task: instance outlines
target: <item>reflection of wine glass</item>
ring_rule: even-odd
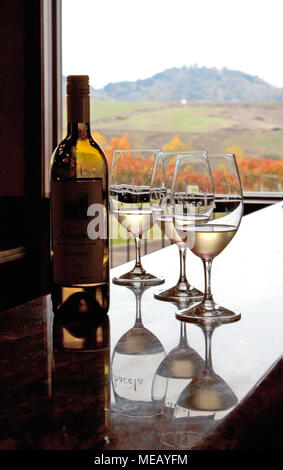
[[[211,268],[214,257],[221,253],[233,238],[237,231],[241,220],[243,208],[243,201],[241,184],[234,154],[209,154],[208,158],[213,178],[215,197],[214,208],[209,220],[205,222],[196,223],[193,225],[188,224],[182,225],[186,217],[186,208],[177,201],[174,207],[175,223],[177,230],[193,253],[200,257],[203,261],[205,274],[205,294],[201,303],[193,308],[183,309],[176,314],[179,319],[199,317],[224,319],[233,317],[240,318],[240,314],[236,313],[216,304],[213,299],[211,291]],[[178,186],[182,177],[190,171],[186,169],[190,163],[191,159],[186,156],[180,156],[176,164],[175,181],[173,182],[174,190],[178,193]],[[191,188],[186,188],[185,193],[188,197],[191,196]]]
[[[152,390],[153,401],[157,410],[162,412],[160,431],[160,438],[162,443],[170,446],[174,446],[174,434],[172,431],[172,424],[174,409],[178,397],[185,386],[193,377],[199,373],[203,366],[203,360],[196,351],[189,346],[187,339],[186,323],[180,322],[180,337],[178,346],[171,350],[159,365],[155,374]]]
[[[143,326],[141,312],[141,297],[146,287],[139,283],[130,288],[134,292],[136,300],[136,316],[134,326],[121,337],[114,348],[111,367],[112,383],[117,410],[123,414],[130,416],[141,417],[148,417],[159,413],[158,412],[152,401],[151,391],[153,378],[156,370],[165,355],[164,349],[158,338],[150,331]]]
[[[153,171],[151,184],[150,197],[151,206],[154,219],[165,236],[173,243],[177,245],[180,259],[180,268],[179,279],[176,285],[164,291],[154,294],[154,297],[160,300],[165,300],[174,302],[195,301],[200,301],[204,295],[201,292],[190,285],[186,276],[186,253],[187,249],[186,245],[182,240],[177,232],[173,223],[173,204],[171,188],[177,155],[176,151],[165,151],[157,154]],[[189,151],[189,155],[193,156],[206,155],[206,152],[197,152]]]
[[[141,243],[142,235],[152,227],[154,222],[150,205],[150,184],[155,156],[157,152],[156,150],[116,150],[114,154],[111,170],[110,181],[110,200],[112,212],[126,231],[132,234],[135,240],[136,252],[136,260],[134,268],[129,272],[113,280],[114,284],[131,285],[140,281],[149,285],[155,285],[162,284],[164,280],[146,272],[143,267],[141,261]]]
[[[184,389],[180,395],[175,406],[173,428],[175,445],[182,448],[191,448],[198,444],[219,421],[217,418],[217,413],[229,410],[237,403],[238,399],[230,387],[220,376],[215,373],[212,365],[211,346],[211,341],[213,332],[216,327],[221,325],[220,320],[205,320],[197,325],[201,327],[205,337],[205,363],[203,368],[199,374],[195,376],[189,384]]]

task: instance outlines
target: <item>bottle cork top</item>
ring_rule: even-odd
[[[87,75],[71,75],[67,76],[67,95],[89,95],[89,76]]]

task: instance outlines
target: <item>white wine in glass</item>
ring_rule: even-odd
[[[129,185],[125,185],[116,188],[113,184],[111,188],[110,193],[112,200],[113,213],[122,226],[135,237],[141,236],[149,230],[153,224],[153,218],[151,208],[147,207],[149,200],[148,187],[141,187],[133,188]]]
[[[195,254],[200,257],[209,259],[213,258],[222,252],[223,250],[232,239],[236,233],[236,228],[232,226],[224,225],[216,225],[204,224],[199,226],[183,228],[184,233],[186,233],[188,246],[191,247],[191,251]]]
[[[134,268],[129,272],[117,278],[113,278],[113,283],[128,286],[135,285],[136,281],[145,283],[149,286],[162,284],[165,280],[161,277],[158,277],[145,271],[142,265],[141,258],[141,243],[143,234],[150,230],[154,222],[150,205],[150,185],[153,167],[157,150],[149,150],[127,149],[129,150],[115,150],[112,164],[110,178],[110,202],[112,212],[118,221],[128,233],[131,233],[135,240],[136,254],[136,259]]]
[[[178,152],[174,151],[162,151],[157,154],[152,177],[150,200],[154,219],[162,232],[172,243],[177,245],[179,253],[180,263],[180,271],[178,281],[176,285],[166,290],[154,294],[154,297],[160,300],[175,302],[197,302],[201,300],[203,296],[202,292],[190,285],[187,279],[186,270],[186,257],[187,249],[186,244],[178,232],[173,222],[173,212],[174,204],[172,190],[172,184]],[[187,154],[194,158],[195,162],[205,157],[206,152],[202,151],[188,151],[181,154]],[[183,221],[179,220],[180,225]],[[187,224],[188,220],[184,222]]]
[[[202,259],[204,267],[205,279],[205,294],[201,303],[193,308],[184,309],[177,311],[177,318],[181,320],[199,318],[214,318],[223,321],[229,321],[240,318],[240,313],[234,312],[216,303],[213,298],[211,290],[211,269],[213,259],[221,253],[234,237],[237,231],[241,221],[243,210],[243,199],[240,179],[235,157],[233,154],[208,154],[208,158],[214,187],[214,206],[209,218],[205,223],[202,222],[194,225],[180,226],[178,220],[180,213],[180,205],[175,204],[176,215],[175,222],[175,226],[181,237],[193,253]],[[182,174],[188,162],[181,158],[178,163],[177,173]],[[177,180],[175,180],[175,189],[176,191]]]

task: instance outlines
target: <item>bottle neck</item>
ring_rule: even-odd
[[[67,95],[67,120],[68,124],[81,123],[89,123],[90,119],[90,102],[89,95]]]
[[[90,126],[89,122],[68,122],[67,131],[68,136],[72,136],[78,139],[82,139],[83,140],[88,139],[91,137]]]

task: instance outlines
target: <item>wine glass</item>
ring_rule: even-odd
[[[174,435],[174,442],[177,447],[186,448],[191,448],[198,444],[220,421],[224,411],[226,413],[238,402],[238,398],[230,387],[223,378],[216,374],[213,368],[211,350],[212,336],[215,329],[223,324],[221,320],[209,319],[203,319],[196,323],[202,329],[205,339],[205,360],[203,369],[192,380],[184,389],[178,398],[175,406],[173,423],[172,427]],[[234,319],[230,321],[239,321]]]
[[[230,317],[240,318],[240,313],[234,312],[215,303],[211,291],[211,272],[212,262],[215,256],[219,255],[231,241],[237,232],[242,217],[243,207],[243,200],[241,184],[238,170],[234,154],[208,154],[208,160],[212,175],[215,195],[214,200],[213,209],[210,215],[209,219],[197,222],[191,225],[186,223],[186,209],[177,199],[179,188],[179,182],[190,170],[186,169],[190,162],[190,158],[186,156],[180,156],[176,164],[175,181],[173,182],[174,190],[177,194],[174,209],[174,220],[176,228],[179,233],[193,253],[202,259],[204,267],[205,279],[205,293],[201,303],[190,308],[181,309],[177,313],[177,318],[181,320],[188,318],[217,318],[230,321]],[[182,187],[185,192],[185,197],[192,197],[191,188]],[[200,204],[202,207],[203,201]],[[202,195],[206,198],[205,194]]]
[[[174,408],[181,392],[191,379],[201,372],[204,362],[200,355],[188,344],[187,333],[187,326],[185,322],[180,322],[180,331],[179,344],[169,352],[157,368],[153,382],[152,391],[153,402],[157,408],[162,414],[160,421],[160,439],[163,444],[170,446],[174,446],[174,434],[172,431],[172,423],[174,412]]]
[[[160,413],[152,399],[152,384],[155,372],[165,355],[165,351],[159,339],[149,330],[142,324],[141,299],[144,292],[149,286],[143,284],[139,282],[132,286],[126,286],[134,293],[136,301],[136,315],[134,324],[119,340],[115,346],[112,356],[111,368],[112,384],[115,400],[116,408],[121,414],[134,417],[148,417],[156,415]]]
[[[152,228],[154,222],[150,202],[150,185],[155,157],[158,150],[136,150],[115,150],[113,158],[110,177],[110,201],[111,209],[118,221],[124,228],[127,232],[132,234],[135,240],[136,254],[136,259],[134,268],[129,272],[112,280],[116,284],[129,286],[141,281],[149,285],[156,285],[164,283],[164,279],[153,275],[145,271],[141,262],[141,245],[142,235]]]
[[[173,151],[165,151],[157,153],[152,176],[150,194],[150,202],[154,219],[160,229],[171,242],[177,246],[179,252],[180,264],[179,280],[175,286],[163,291],[153,294],[156,299],[174,302],[182,302],[189,301],[197,302],[201,300],[203,295],[200,291],[190,285],[187,279],[186,272],[186,257],[187,249],[186,245],[181,238],[175,228],[173,222],[173,211],[174,205],[172,197],[172,184],[176,160],[179,152]],[[197,156],[201,155],[205,156],[205,152],[191,151],[187,154]]]

